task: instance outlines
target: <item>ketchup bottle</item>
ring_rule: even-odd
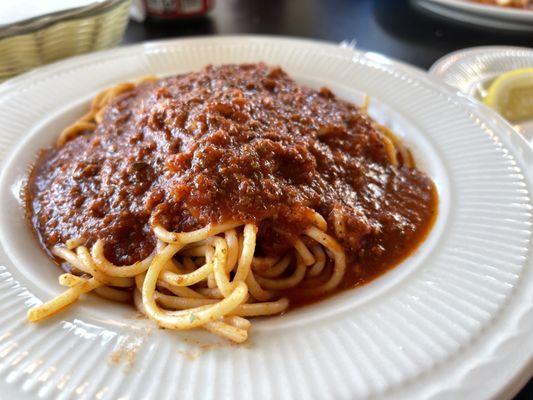
[[[203,16],[213,8],[214,0],[143,0],[147,16],[158,19],[163,19],[167,20],[180,19],[194,18]]]

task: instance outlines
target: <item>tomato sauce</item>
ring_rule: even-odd
[[[155,238],[149,223],[151,217],[169,230],[186,231],[202,227],[209,223],[236,220],[258,224],[257,256],[282,255],[311,223],[312,209],[328,220],[329,231],[345,249],[350,263],[341,289],[367,282],[401,261],[422,242],[433,224],[437,210],[437,194],[432,180],[418,169],[391,163],[383,138],[375,122],[353,104],[336,98],[329,89],[315,90],[297,85],[282,69],[260,64],[209,66],[199,72],[180,75],[144,83],[112,100],[105,110],[103,120],[94,131],[79,135],[60,148],[53,147],[42,151],[30,175],[26,191],[28,218],[45,248],[49,249],[72,238],[82,237],[88,247],[100,238],[106,242],[105,253],[116,264],[129,264],[148,256],[154,248]],[[345,228],[341,236],[332,227],[340,217]]]

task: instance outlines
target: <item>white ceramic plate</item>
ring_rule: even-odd
[[[11,399],[215,399],[350,399],[359,398],[429,399],[509,397],[529,378],[533,349],[532,189],[532,151],[501,118],[415,69],[373,53],[359,52],[324,43],[265,37],[219,37],[148,43],[75,58],[43,68],[0,86],[0,156],[5,162],[0,181],[0,238],[5,254],[0,272],[0,398]],[[146,74],[166,75],[196,70],[209,63],[253,62],[261,60],[280,65],[300,82],[317,87],[325,84],[340,96],[360,103],[364,92],[372,97],[370,112],[376,119],[391,126],[414,150],[418,162],[436,182],[440,197],[439,216],[431,235],[415,254],[396,268],[370,284],[286,315],[254,322],[250,342],[240,346],[231,345],[200,332],[177,333],[154,328],[148,321],[136,318],[132,309],[90,297],[39,326],[25,323],[25,312],[30,306],[59,292],[58,271],[42,252],[24,220],[19,197],[20,182],[37,149],[53,142],[60,129],[82,113],[90,98],[101,88]]]
[[[430,69],[429,73],[447,84],[480,101],[486,96],[488,88],[495,78],[504,73],[513,70],[523,68],[533,68],[533,49],[528,48],[504,46],[481,46],[453,52],[436,61]],[[533,120],[528,120],[514,126],[533,147]]]
[[[524,32],[533,32],[533,10],[527,10],[510,8],[477,3],[466,0],[410,0],[413,4],[421,9],[446,18],[455,20],[467,24],[480,26],[492,29],[497,29]]]

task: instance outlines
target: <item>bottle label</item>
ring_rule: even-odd
[[[212,7],[212,0],[144,0],[147,14],[148,15],[166,18],[176,18],[201,15],[207,13]]]

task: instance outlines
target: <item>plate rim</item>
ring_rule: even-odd
[[[169,45],[173,43],[200,39],[201,40],[206,40],[205,36],[197,38],[170,39],[155,41],[141,43],[101,52],[84,55],[61,61],[27,73],[6,82],[0,86],[0,96],[3,96],[6,91],[13,90],[20,85],[26,84],[28,80],[38,79],[43,76],[61,66],[65,67],[71,63],[100,57],[120,51],[126,52],[131,51],[134,47],[140,49],[146,46],[155,45]],[[465,105],[472,109],[485,113],[487,118],[491,118],[493,123],[504,131],[512,128],[500,117],[476,102],[474,103],[469,99],[457,97],[457,92],[450,88],[446,87],[435,78],[427,76],[422,77],[418,68],[412,67],[398,61],[383,56],[379,56],[384,58],[380,61],[388,60],[389,65],[417,74],[418,79],[426,79],[432,83],[432,85],[437,85],[441,91],[443,90],[456,101]],[[297,39],[267,35],[229,35],[225,36],[210,37],[209,40],[218,40],[223,41],[227,39],[250,39],[262,40],[266,39],[300,43],[328,45],[331,50],[338,51],[341,47],[326,41],[319,41],[303,39]],[[527,142],[518,140],[506,143],[507,146],[515,146],[525,152],[526,156],[532,159],[533,151],[527,144]],[[358,50],[356,53],[363,57],[377,53],[371,52],[363,52]],[[533,351],[529,357],[529,364],[533,363]],[[529,179],[532,180],[533,173],[529,171]],[[515,373],[515,379],[519,378],[520,374]],[[507,388],[509,394],[511,395],[511,388]],[[524,371],[523,367],[519,372]],[[6,161],[3,159],[2,164]]]

